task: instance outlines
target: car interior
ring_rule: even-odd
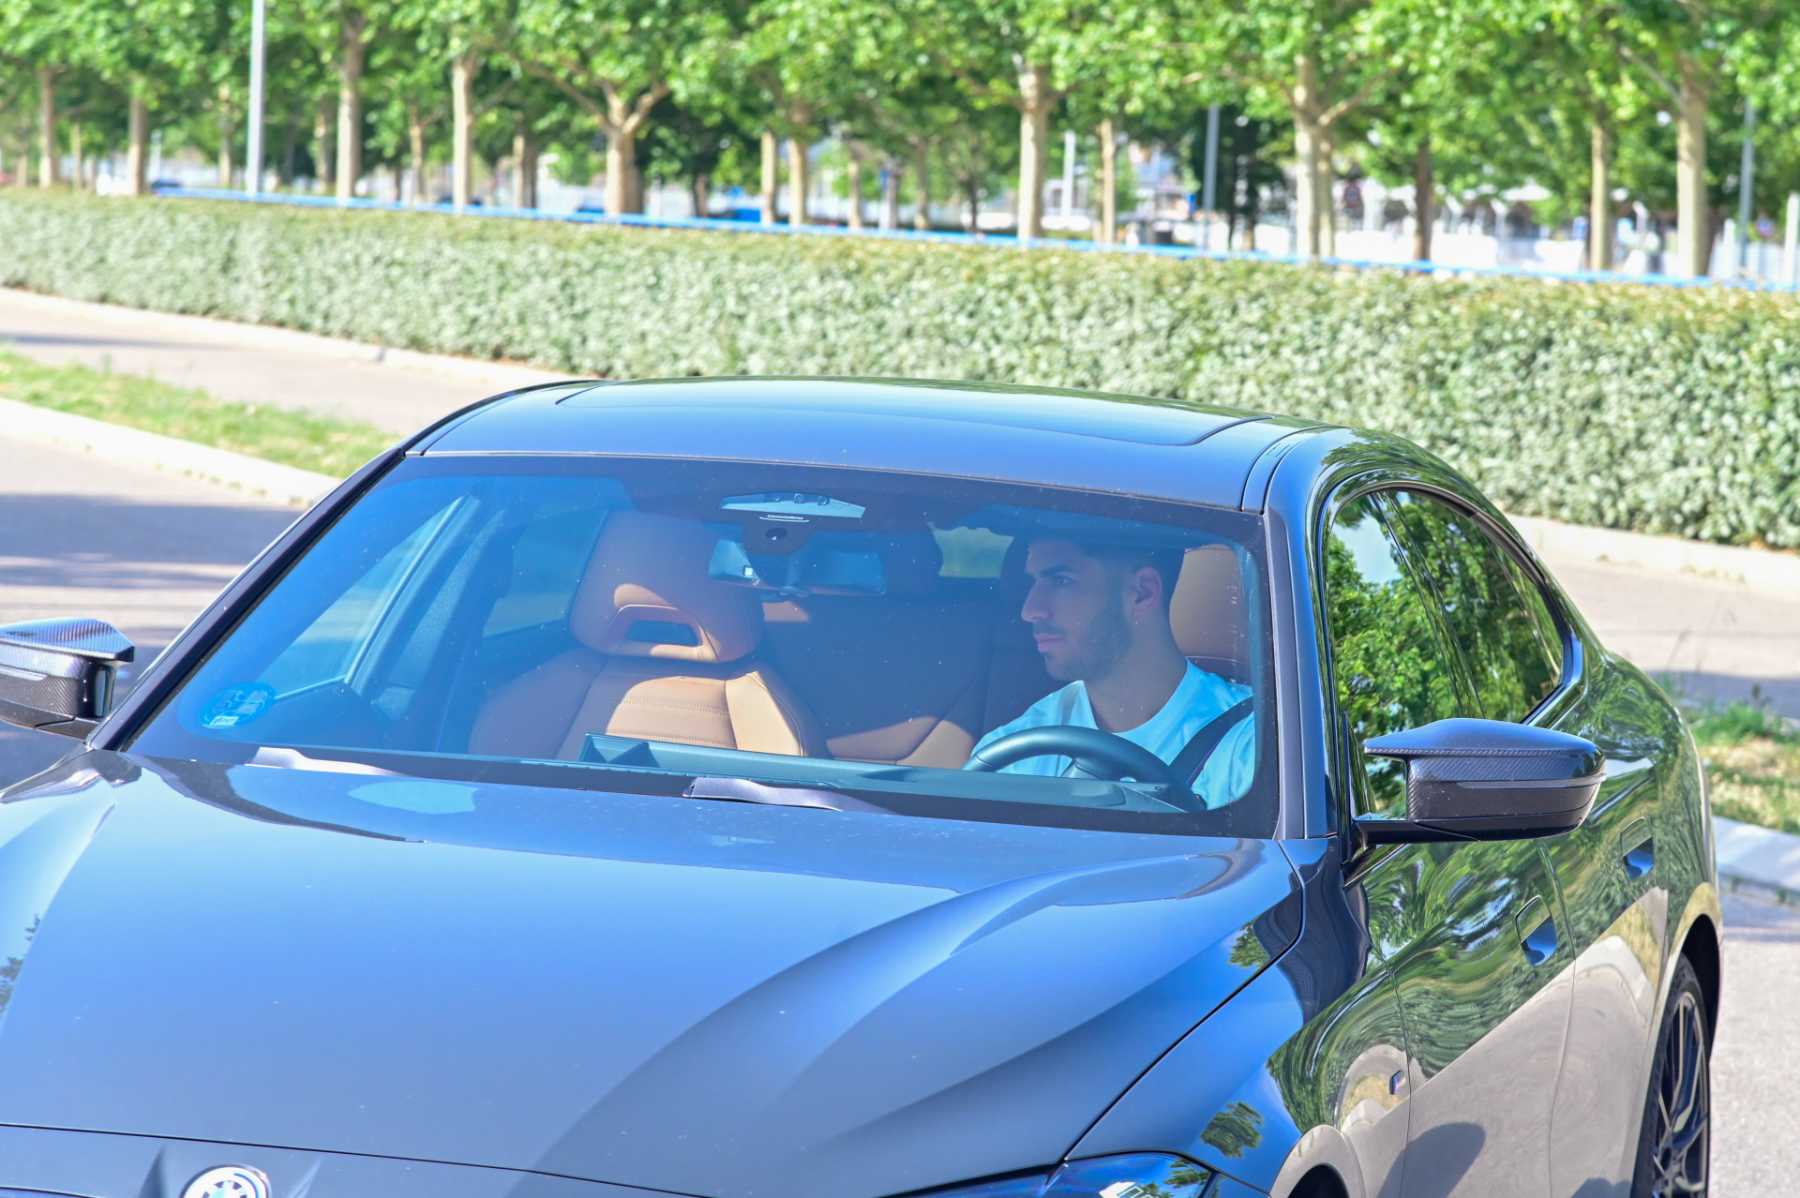
[[[1050,509],[976,486],[921,493],[916,479],[836,486],[832,492],[768,491],[769,467],[697,482],[659,464],[656,475],[598,486],[592,475],[422,478],[360,503],[275,589],[186,688],[168,756],[228,755],[250,745],[507,762],[579,762],[668,774],[754,777],[799,786],[855,787],[874,781],[929,795],[962,788],[1033,803],[1047,790],[1008,773],[955,782],[940,771],[964,772],[978,739],[1055,689],[1022,617],[1028,544],[1034,535],[1148,536],[1185,551],[1170,605],[1179,649],[1204,670],[1266,694],[1245,548],[1217,531]],[[1069,803],[1113,806],[1140,802],[1115,782],[1067,791]],[[1144,791],[1176,802],[1166,777]]]

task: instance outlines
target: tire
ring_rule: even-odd
[[[1660,1024],[1641,1130],[1631,1194],[1635,1198],[1677,1198],[1688,1195],[1704,1196],[1709,1192],[1711,1095],[1710,1088],[1710,1052],[1712,1036],[1704,993],[1691,963],[1684,956],[1678,960],[1669,998]]]

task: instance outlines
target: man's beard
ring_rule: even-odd
[[[1057,680],[1092,682],[1109,674],[1129,646],[1130,635],[1123,597],[1116,604],[1102,612],[1090,627],[1087,643],[1081,647],[1078,655],[1068,657],[1059,665],[1054,665],[1046,658],[1046,670]]]

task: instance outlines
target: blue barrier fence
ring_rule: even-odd
[[[254,196],[232,189],[168,187],[155,191],[160,197],[344,210],[367,210],[445,215],[490,219],[540,221],[636,228],[722,232],[749,235],[855,238],[964,245],[1020,251],[1054,249],[1076,252],[1154,256],[1188,260],[1247,261],[1297,265],[1307,261],[1297,256],[1256,251],[1210,250],[1184,245],[1108,245],[1081,239],[1022,239],[1009,235],[941,231],[852,229],[837,226],[772,224],[716,218],[669,218],[634,214],[548,213],[535,209],[471,206],[458,213],[442,205],[420,207],[391,201],[264,193]],[[1551,272],[1502,267],[1459,266],[1422,261],[1393,262],[1331,257],[1312,260],[1321,266],[1432,275],[1524,278],[1568,283],[1621,284],[1675,287],[1720,287],[1794,294],[1800,286],[1736,278],[1690,278],[1659,274],[1626,275],[1615,272]]]

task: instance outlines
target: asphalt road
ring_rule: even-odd
[[[142,468],[117,466],[82,453],[49,449],[0,439],[0,620],[75,613],[107,618],[138,643],[146,663],[238,569],[293,518],[295,510],[247,501],[233,492]],[[1800,1084],[1800,1035],[1792,1000],[1800,991],[1800,910],[1728,895],[1725,1005],[1715,1058],[1716,1127],[1714,1192],[1723,1197],[1783,1194],[1800,1171]],[[1569,581],[1582,603],[1624,590],[1624,600],[1597,609],[1641,614],[1645,637],[1652,636],[1659,602],[1677,611],[1680,590],[1698,582],[1612,579],[1604,567]],[[52,762],[73,744],[64,739],[0,727],[0,779],[16,778]],[[1727,587],[1713,616],[1731,623],[1734,602],[1751,602]],[[1596,616],[1603,638],[1616,639],[1603,619]],[[1756,666],[1754,651],[1743,664]]]
[[[0,439],[0,622],[70,614],[105,618],[137,644],[137,665],[144,665],[265,545],[299,514],[296,509],[259,503],[222,488],[143,467],[116,464],[84,452]],[[0,779],[15,779],[51,763],[73,743],[64,738],[0,726]]]

